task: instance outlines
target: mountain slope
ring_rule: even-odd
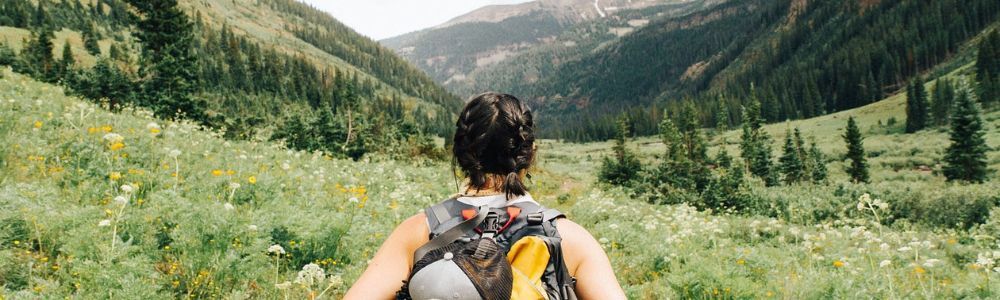
[[[249,137],[278,128],[289,118],[313,118],[329,110],[338,115],[348,114],[348,110],[359,110],[376,115],[389,115],[390,119],[407,120],[428,132],[447,134],[451,117],[461,104],[460,100],[449,93],[423,73],[375,42],[358,34],[326,13],[295,0],[213,0],[207,1],[181,0],[180,4],[194,24],[197,38],[193,48],[200,60],[201,98],[208,100],[209,107],[216,117],[213,126],[229,128],[228,135]],[[126,76],[137,77],[140,45],[133,35],[132,21],[135,17],[126,2],[119,0],[82,1],[12,0],[0,4],[0,27],[0,43],[5,41],[18,51],[22,50],[22,37],[29,36],[28,30],[39,27],[31,22],[41,10],[48,18],[46,23],[60,33],[52,43],[59,46],[68,41],[82,71],[86,71],[102,58],[113,60]],[[86,51],[84,45],[88,37],[99,40],[99,52]],[[61,47],[56,47],[55,56],[61,57]]]
[[[647,24],[651,18],[719,1],[661,0],[627,1],[623,0],[603,1],[577,0],[541,0],[514,5],[502,5],[485,7],[435,27],[381,41],[455,92],[468,93],[475,86],[476,80],[470,78],[475,72],[489,69],[514,57],[543,48],[557,47],[582,51],[632,31]],[[576,50],[579,45],[582,50]]]
[[[636,124],[640,134],[654,134],[660,113],[651,111],[678,104],[678,99],[693,98],[702,114],[699,118],[707,125],[738,123],[741,103],[751,96],[750,85],[756,85],[756,95],[764,105],[764,118],[771,122],[819,115],[864,105],[893,92],[906,81],[953,56],[961,45],[997,19],[1000,7],[995,1],[963,1],[949,0],[927,1],[766,1],[744,0],[730,2],[683,16],[659,20],[606,46],[559,65],[546,76],[533,80],[514,80],[507,90],[532,100],[550,123],[561,126],[548,128],[547,136],[584,140],[608,138],[613,130],[613,116],[627,110],[643,124]]]

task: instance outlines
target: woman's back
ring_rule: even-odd
[[[401,299],[452,298],[453,294],[440,297],[441,290],[469,291],[468,286],[454,267],[461,269],[483,299],[533,298],[564,299],[577,295],[583,299],[625,299],[624,294],[619,285],[606,255],[598,242],[584,229],[554,210],[547,209],[532,198],[524,181],[535,156],[533,118],[529,108],[514,96],[488,93],[473,98],[463,110],[456,125],[453,148],[455,158],[466,178],[466,184],[460,194],[407,219],[397,227],[374,256],[365,272],[346,295],[346,299],[389,299],[400,295]],[[524,282],[528,282],[539,293],[531,294]],[[417,277],[425,267],[428,271]]]

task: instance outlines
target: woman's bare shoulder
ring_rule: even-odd
[[[398,234],[400,236],[406,238],[408,248],[416,249],[417,248],[428,241],[430,232],[427,223],[426,215],[422,212],[420,212],[406,219],[399,224],[394,231],[394,235]]]
[[[604,256],[605,254],[596,239],[582,226],[566,218],[556,220],[556,226],[562,240],[562,244],[564,259],[571,274],[575,275],[576,271],[584,261],[593,256]]]

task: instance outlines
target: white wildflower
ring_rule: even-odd
[[[604,237],[603,237],[599,239],[599,242],[602,244],[606,244],[610,243],[610,240]]]
[[[892,264],[890,260],[884,260],[879,263],[879,267],[884,268]]]
[[[173,149],[169,151],[168,154],[170,157],[175,158],[179,157],[182,153],[180,150],[176,149]]]
[[[275,287],[280,290],[287,290],[291,287],[292,283],[287,281],[286,282],[275,284]]]
[[[116,143],[124,141],[124,137],[116,133],[108,133],[103,136],[103,139],[110,143]]]
[[[230,211],[235,210],[235,206],[232,204],[227,202],[227,203],[224,204],[224,209],[228,211]]]
[[[128,204],[128,198],[127,198],[124,196],[118,195],[120,196],[115,197],[114,200],[115,203],[120,206],[123,206]]]
[[[349,200],[349,202],[355,203],[359,203],[361,201],[356,197],[351,197]]]
[[[937,265],[941,262],[939,259],[928,259],[924,262],[923,266],[929,268],[931,268]]]
[[[325,273],[323,269],[314,263],[311,263],[304,266],[300,272],[299,270],[295,283],[296,283],[308,286],[311,286],[316,283],[322,282],[325,278]]]
[[[344,282],[343,281],[342,277],[339,275],[330,275],[329,278],[328,282],[330,286],[336,288],[342,286]]]
[[[248,225],[248,230],[253,231],[257,231],[258,229],[259,228],[255,225],[251,224],[252,225]]]
[[[611,229],[616,229],[620,226],[618,224],[614,223],[612,224],[610,224],[609,227]]]
[[[907,246],[905,246],[898,249],[896,249],[900,252],[908,252],[912,251],[912,248]]]
[[[98,224],[99,227],[106,227],[111,225],[111,220],[107,219],[103,219],[105,220],[101,220]]]
[[[883,243],[879,245],[880,250],[885,251],[889,250],[890,246],[886,243]]]
[[[281,245],[277,244],[274,244],[267,249],[268,253],[274,254],[283,255],[287,252],[285,250]]]
[[[240,188],[241,186],[240,184],[235,182],[231,182],[229,186],[231,190],[232,189],[235,190]]]
[[[127,193],[131,193],[134,191],[134,187],[131,186],[131,185],[125,184],[127,185],[123,185],[119,188],[124,192]]]

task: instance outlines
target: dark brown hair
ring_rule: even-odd
[[[534,147],[533,117],[530,108],[520,100],[509,94],[485,93],[474,97],[466,104],[457,121],[453,152],[462,171],[469,180],[469,187],[476,189],[482,189],[488,180],[504,180],[500,187],[507,197],[525,195],[528,190],[518,173],[529,168],[533,161],[535,152]],[[493,185],[500,182],[493,181]]]

